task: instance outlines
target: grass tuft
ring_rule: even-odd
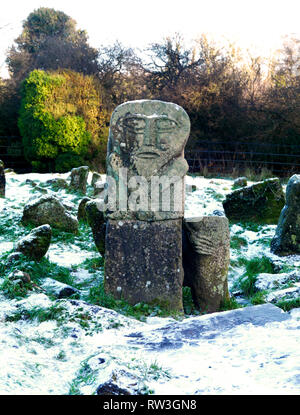
[[[257,275],[261,273],[274,273],[274,268],[272,262],[265,256],[261,256],[263,257],[258,257],[248,260],[244,258],[240,258],[240,263],[245,266],[246,272],[239,278],[238,282],[238,286],[247,297],[253,297],[257,290],[255,284],[257,279]]]
[[[220,310],[218,311],[225,311],[237,309],[243,307],[236,301],[235,297],[231,297],[228,299],[224,300],[220,307]]]
[[[94,287],[91,287],[88,296],[87,301],[92,304],[115,310],[121,314],[133,317],[141,321],[145,321],[147,316],[152,316],[167,317],[171,316],[175,318],[179,318],[182,317],[182,313],[174,312],[167,309],[156,304],[148,304],[143,302],[133,305],[131,305],[126,301],[122,299],[120,300],[115,299],[112,295],[106,293],[104,289],[103,278],[98,285]]]
[[[299,308],[300,306],[300,297],[298,297],[298,298],[290,300],[282,300],[277,302],[276,305],[277,306],[283,310],[283,311],[287,312],[295,308]]]

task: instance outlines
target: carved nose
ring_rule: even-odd
[[[146,125],[144,137],[144,145],[149,146],[156,146],[156,126],[155,122],[152,121],[154,120],[148,120],[147,124]]]

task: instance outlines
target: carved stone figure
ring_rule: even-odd
[[[119,298],[123,298],[132,304],[143,302],[158,304],[172,310],[182,311],[182,287],[183,279],[182,256],[182,219],[184,211],[184,177],[188,169],[183,153],[189,135],[190,127],[189,117],[183,109],[175,104],[159,101],[142,100],[125,103],[116,108],[111,117],[107,159],[107,198],[103,199],[109,208],[105,212],[108,219],[106,229],[105,291]],[[107,200],[113,192],[116,196],[115,210]],[[111,188],[111,182],[115,187]]]
[[[225,216],[206,216],[208,217],[188,218],[184,219],[184,231],[183,256],[184,278],[184,285],[191,287],[193,299],[196,305],[201,311],[210,312],[219,311],[221,305],[229,298],[227,276],[230,259],[230,236],[228,220]]]
[[[188,170],[188,165],[182,154],[190,132],[190,123],[189,118],[185,111],[176,104],[153,100],[139,100],[125,103],[117,107],[111,118],[107,160],[107,175],[114,178],[118,186],[118,195],[119,203],[115,212],[108,212],[108,218],[122,218],[146,220],[159,220],[183,217],[184,183],[183,179]],[[177,183],[179,195],[179,204],[166,210],[159,209],[160,205],[155,203],[153,194],[151,192],[151,182],[155,187],[154,178],[163,178],[161,185],[162,195],[169,187],[171,178],[172,184]],[[136,189],[137,182],[133,179],[138,176],[142,177],[144,196],[147,202],[142,208],[137,211],[126,209],[127,201]],[[126,180],[119,175],[126,169]]]

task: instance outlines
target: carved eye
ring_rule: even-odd
[[[176,121],[173,120],[169,118],[162,118],[157,121],[157,127],[159,132],[171,132],[177,125]]]
[[[160,136],[159,142],[159,146],[161,150],[167,150],[169,148],[169,144],[167,138],[161,137]]]
[[[137,117],[129,117],[124,119],[124,126],[128,128],[130,131],[135,132],[143,132],[145,128],[146,124],[146,122],[143,118]]]

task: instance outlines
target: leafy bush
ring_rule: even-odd
[[[71,71],[46,72],[41,70],[33,70],[23,83],[21,109],[18,124],[23,140],[24,150],[26,159],[30,161],[35,170],[55,170],[63,172],[84,163],[84,157],[89,158],[96,153],[104,139],[102,130],[105,122],[105,115],[101,109],[101,99],[93,78]]]
[[[63,153],[58,156],[55,161],[55,170],[62,173],[70,171],[72,168],[81,166],[85,164],[83,157],[79,156],[79,155],[67,152],[68,153]]]

